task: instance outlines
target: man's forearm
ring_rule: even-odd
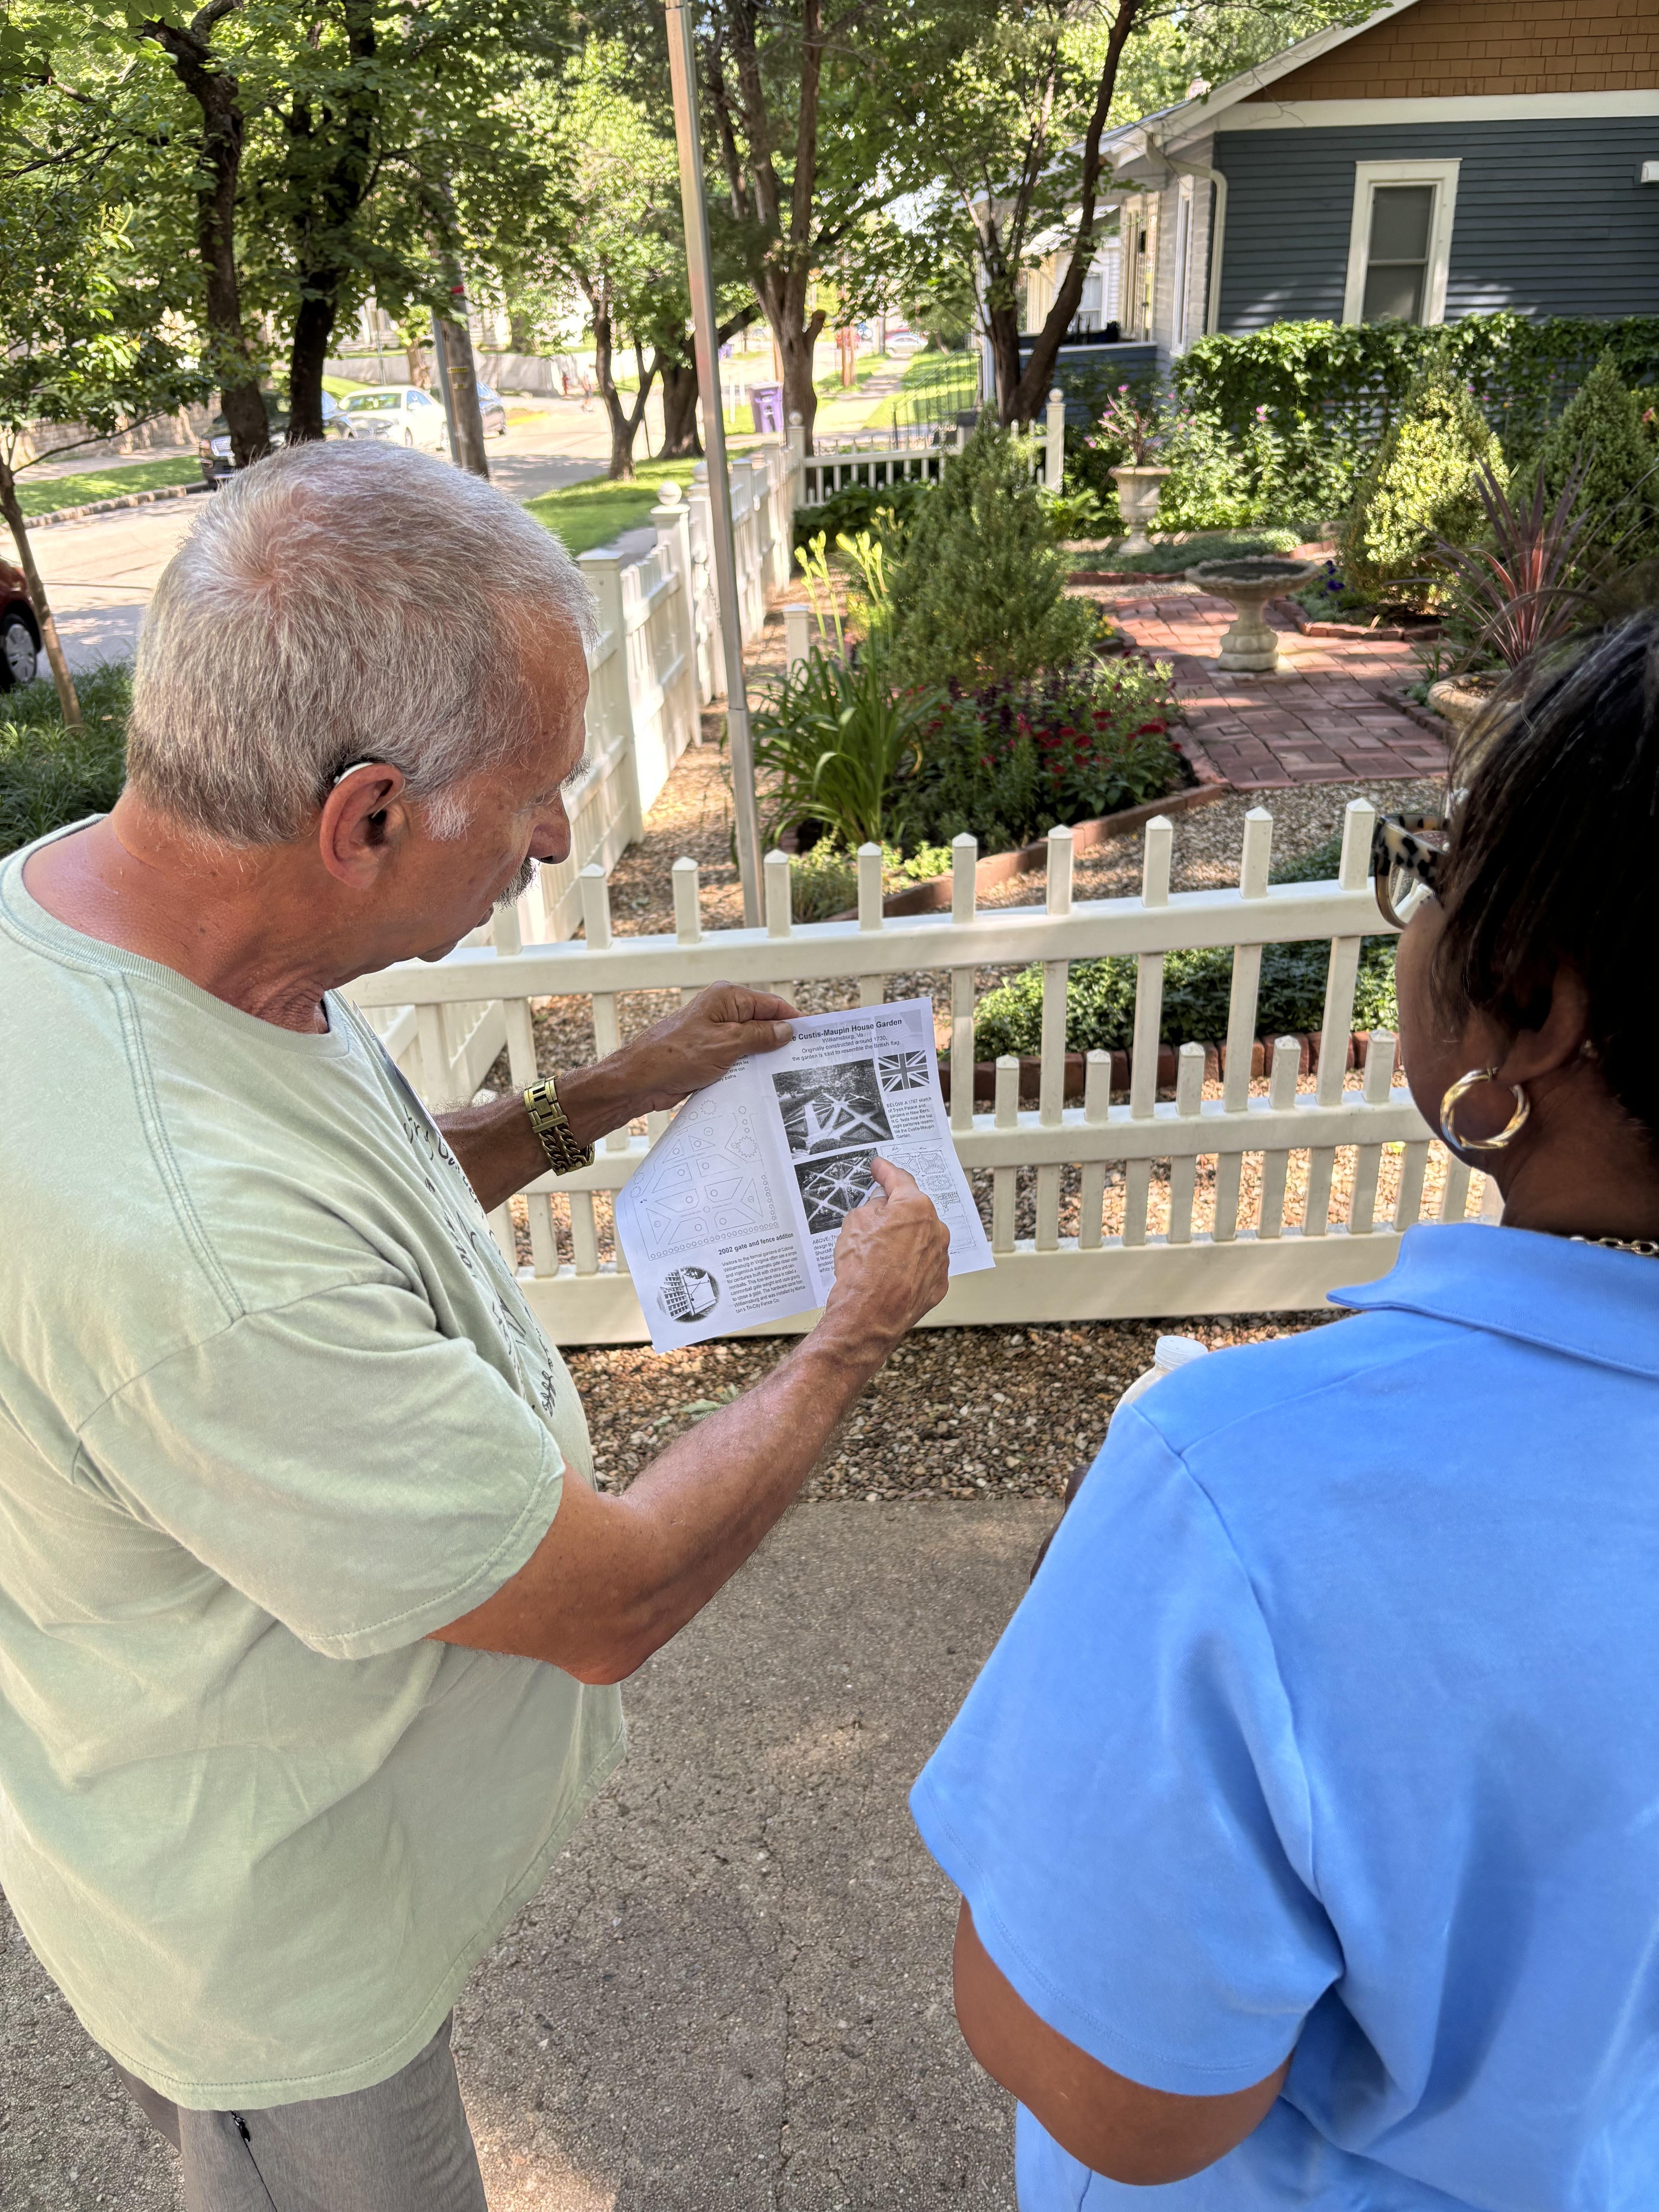
[[[438,1632],[446,1641],[548,1660],[589,1683],[617,1681],[631,1673],[689,1621],[749,1556],[798,1495],[837,1425],[890,1350],[891,1336],[831,1316],[757,1386],[670,1443],[620,1498],[599,1497],[568,1480],[555,1527],[562,1532],[487,1604]]]
[[[525,1108],[521,1092],[515,1089],[506,1098],[437,1116],[438,1124],[486,1212],[493,1210],[548,1171],[548,1160]],[[626,1069],[606,1060],[593,1066],[559,1073],[556,1092],[577,1144],[591,1144],[634,1118]]]

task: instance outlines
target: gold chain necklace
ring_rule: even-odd
[[[1620,1239],[1610,1237],[1589,1237],[1580,1234],[1573,1234],[1569,1241],[1594,1245],[1606,1249],[1623,1250],[1642,1256],[1659,1257],[1659,1241],[1646,1239]]]

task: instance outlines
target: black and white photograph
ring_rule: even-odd
[[[772,1079],[791,1154],[798,1158],[842,1151],[851,1146],[889,1141],[892,1134],[872,1060],[867,1058],[775,1074]]]
[[[870,1168],[871,1152],[866,1148],[837,1158],[798,1163],[794,1169],[810,1233],[815,1236],[836,1230],[846,1214],[864,1201],[876,1187]]]
[[[720,1285],[712,1273],[701,1267],[692,1266],[672,1270],[663,1279],[658,1293],[658,1304],[671,1320],[684,1324],[694,1324],[704,1319],[719,1302]]]

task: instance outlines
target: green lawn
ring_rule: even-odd
[[[938,420],[977,404],[978,361],[973,352],[948,354],[928,352],[914,356],[907,365],[901,390],[881,398],[869,417],[869,427],[875,428],[919,419]]]
[[[18,481],[18,500],[26,516],[42,515],[64,507],[200,480],[200,466],[195,459],[180,458],[108,467],[48,478],[33,479],[25,472]]]
[[[574,556],[604,546],[624,532],[647,523],[664,483],[672,480],[684,488],[691,481],[693,460],[641,462],[633,482],[617,483],[601,476],[526,501],[527,511],[562,538]]]

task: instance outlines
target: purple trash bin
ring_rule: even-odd
[[[758,434],[781,434],[783,428],[783,394],[781,385],[770,384],[752,386],[750,394],[750,409],[753,430]]]

